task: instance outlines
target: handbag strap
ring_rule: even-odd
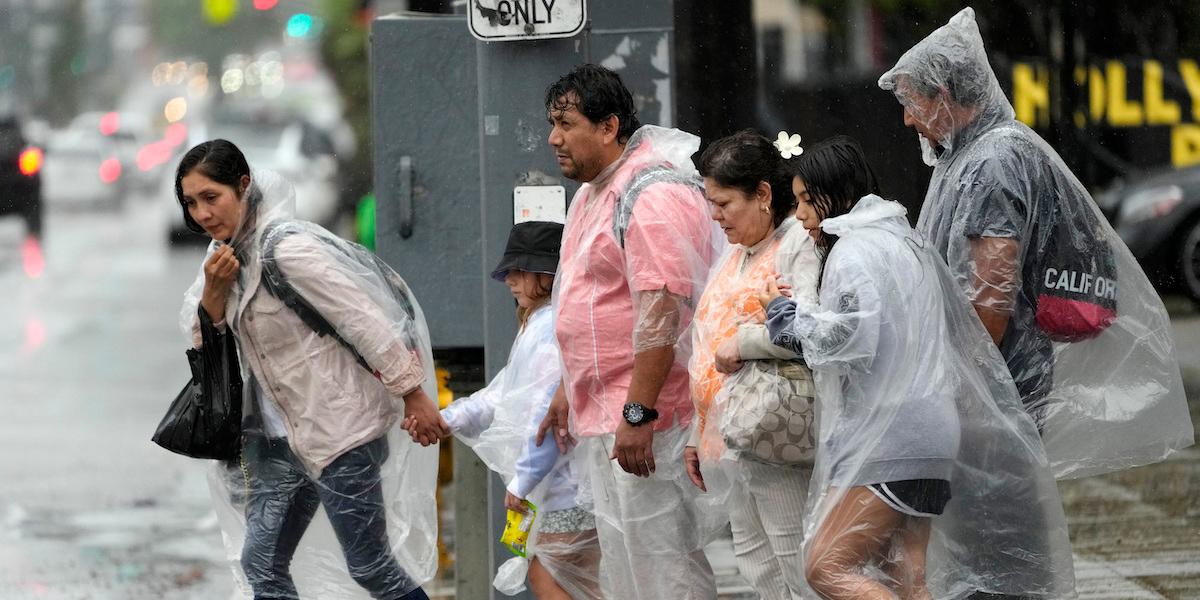
[[[240,369],[237,352],[236,342],[233,336],[218,330],[203,305],[199,305],[197,309],[202,343],[202,347],[199,353],[205,355],[205,360],[193,363],[193,374],[196,375],[196,364],[218,365],[230,371],[230,377],[237,380],[237,385],[241,385]],[[189,361],[196,349],[189,349]]]
[[[214,347],[221,342],[221,332],[215,326],[210,316],[202,304],[198,305],[197,311],[200,327],[201,338],[204,347]]]
[[[757,359],[746,362],[757,363],[760,369],[769,369],[772,365],[779,376],[794,382],[795,390],[798,395],[805,396],[815,396],[815,384],[810,368],[802,362],[793,360],[775,359]]]

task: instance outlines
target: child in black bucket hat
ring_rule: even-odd
[[[598,572],[600,552],[594,516],[589,510],[576,504],[578,470],[572,468],[572,452],[562,456],[555,443],[536,444],[536,432],[561,381],[561,361],[554,331],[554,317],[550,299],[558,264],[563,224],[537,221],[516,224],[511,230],[503,256],[490,276],[508,285],[518,305],[517,314],[521,326],[506,365],[484,389],[458,400],[440,412],[455,436],[474,449],[478,457],[507,481],[506,505],[511,515],[535,516],[524,554],[502,565],[494,582],[496,589],[512,594],[524,588],[526,578],[536,597],[601,598]]]
[[[518,318],[523,329],[530,314],[549,303],[554,278],[558,265],[563,225],[555,222],[529,221],[514,225],[510,233],[503,257],[492,273],[492,278],[507,284],[518,302]]]

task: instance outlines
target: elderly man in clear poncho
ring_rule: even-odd
[[[1005,359],[1026,408],[1038,423],[1052,467],[1059,478],[1093,475],[1156,462],[1194,441],[1167,311],[1138,264],[1093,203],[1089,195],[1055,151],[1027,126],[1018,122],[989,65],[972,9],[966,8],[904,55],[879,81],[880,87],[893,92],[903,107],[904,123],[918,132],[923,158],[934,170],[917,227],[943,257]]]

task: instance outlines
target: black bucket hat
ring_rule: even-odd
[[[509,271],[513,269],[536,273],[555,274],[557,270],[563,227],[560,223],[540,221],[529,221],[514,225],[510,233],[503,257],[492,273],[492,278],[502,282]]]

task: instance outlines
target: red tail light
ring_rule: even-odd
[[[114,158],[109,158],[101,163],[99,170],[99,177],[103,183],[110,184],[116,181],[120,178],[122,167],[118,159]]]
[[[110,136],[117,132],[119,128],[119,114],[115,112],[109,112],[102,116],[99,123],[99,128],[102,135],[106,136]]]
[[[35,279],[41,276],[45,267],[45,263],[44,258],[40,244],[36,238],[29,236],[23,243],[21,247],[21,251],[25,272],[31,279]]]
[[[31,176],[39,172],[42,166],[43,160],[43,153],[41,149],[35,147],[31,147],[24,150],[19,156],[19,169],[22,174],[27,176]]]

